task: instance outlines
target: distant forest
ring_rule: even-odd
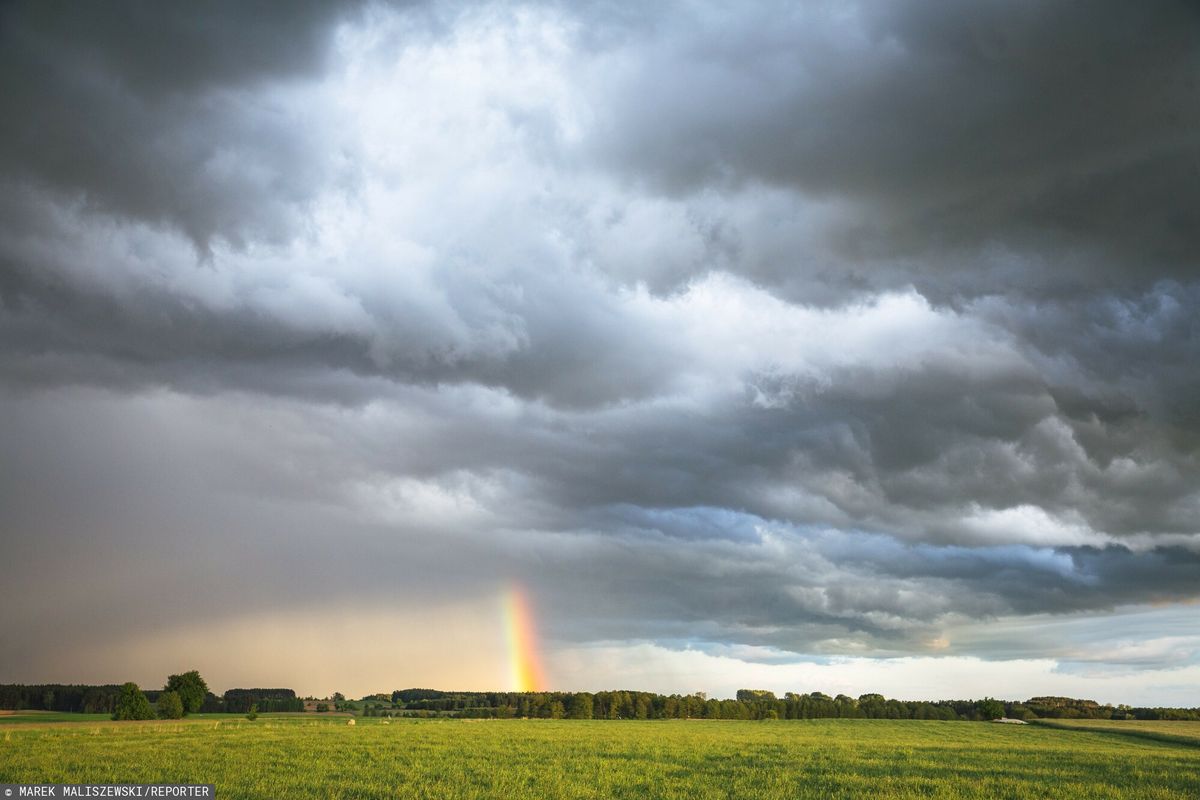
[[[111,714],[115,709],[122,687],[118,685],[74,685],[46,684],[42,685],[0,684],[0,709],[13,710],[41,710],[63,712]],[[304,703],[292,689],[231,689],[219,697],[208,692],[199,710],[202,713],[246,713],[254,705],[258,712],[304,711]],[[144,694],[150,703],[156,703],[163,690],[145,690]]]
[[[801,694],[789,692],[780,697],[767,690],[739,690],[735,699],[709,699],[703,693],[666,695],[634,691],[570,692],[450,692],[427,689],[405,689],[348,702],[337,693],[325,708],[372,716],[415,716],[419,717],[597,719],[744,719],[748,720],[838,718],[981,720],[1005,716],[1018,719],[1053,718],[1172,720],[1200,720],[1200,708],[1155,708],[1103,705],[1093,701],[1061,697],[1037,697],[1021,702],[984,700],[900,701],[872,693],[853,698],[845,695],[830,696],[820,692]],[[29,685],[0,685],[0,709],[95,713],[113,713],[121,687],[116,685]],[[211,713],[245,713],[255,706],[258,712],[303,712],[305,703],[292,689],[230,689],[220,697],[208,692],[200,711]],[[157,702],[158,690],[144,692],[151,703]]]
[[[523,717],[601,719],[785,719],[852,718],[957,720],[982,720],[1005,716],[1019,719],[1056,718],[1200,720],[1200,708],[1142,708],[1102,705],[1093,701],[1059,697],[1036,697],[1023,702],[984,700],[900,701],[873,692],[854,698],[840,694],[835,697],[819,692],[800,694],[790,692],[778,697],[771,691],[740,689],[734,699],[709,699],[702,693],[686,695],[664,695],[637,691],[508,693],[502,692],[447,692],[424,689],[409,689],[365,698],[361,704],[364,715],[421,714],[466,717]]]

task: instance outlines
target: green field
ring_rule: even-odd
[[[0,714],[0,725],[11,724],[43,723],[56,722],[90,722],[107,721],[112,717],[108,714],[89,714],[62,712],[28,711],[18,711],[16,712]]]
[[[314,798],[717,798],[1200,798],[1200,746],[1085,730],[959,722],[840,720],[755,722],[697,721],[582,721],[358,720],[354,727],[338,719],[261,719],[256,722],[227,717],[168,722],[91,722],[9,725],[0,731],[0,782],[216,783],[219,798],[309,797]]]
[[[50,712],[35,710],[0,713],[0,725],[9,724],[25,724],[75,722],[111,722],[111,715],[106,713],[96,713],[92,714],[65,712]],[[343,712],[330,712],[321,714],[297,712],[270,712],[257,715],[260,719],[300,719],[312,721],[328,718],[341,718],[343,721],[351,715]],[[227,721],[236,721],[241,717],[223,713],[203,713],[189,715],[187,722],[194,722],[200,720]]]
[[[1101,720],[1077,719],[1065,720],[1040,720],[1037,724],[1079,731],[1086,731],[1169,742],[1175,742],[1200,746],[1200,721]]]

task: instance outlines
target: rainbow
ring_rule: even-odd
[[[544,691],[545,681],[536,639],[535,622],[527,595],[521,586],[514,584],[505,591],[503,597],[503,608],[506,636],[509,652],[510,684],[517,692]]]

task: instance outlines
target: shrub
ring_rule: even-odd
[[[115,710],[112,717],[115,720],[146,720],[155,718],[155,713],[144,693],[139,688],[136,683],[128,682],[121,687]]]
[[[158,716],[164,719],[179,719],[183,717],[184,713],[183,703],[178,693],[174,691],[164,691],[159,696],[157,704]]]

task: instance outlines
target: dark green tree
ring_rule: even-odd
[[[999,719],[1005,716],[1005,709],[1004,705],[1001,701],[991,698],[985,698],[976,704],[978,712],[983,719],[988,720]]]
[[[1024,705],[1019,703],[1014,703],[1010,710],[1008,716],[1016,719],[1025,720],[1031,719],[1033,715],[1029,708]],[[1115,714],[1113,718],[1133,718],[1131,714],[1127,717],[1123,711],[1120,717]]]
[[[116,707],[112,717],[115,720],[146,720],[155,718],[154,712],[146,696],[139,688],[136,683],[128,682],[121,687]]]
[[[592,694],[584,692],[572,695],[570,697],[568,709],[568,718],[575,719],[591,719],[594,712],[594,699]]]
[[[158,698],[157,707],[159,717],[165,719],[179,719],[183,717],[184,713],[183,703],[178,692],[168,690],[161,693]]]
[[[182,674],[170,676],[164,690],[177,692],[182,702],[185,714],[199,712],[208,690],[207,685],[196,669]]]

